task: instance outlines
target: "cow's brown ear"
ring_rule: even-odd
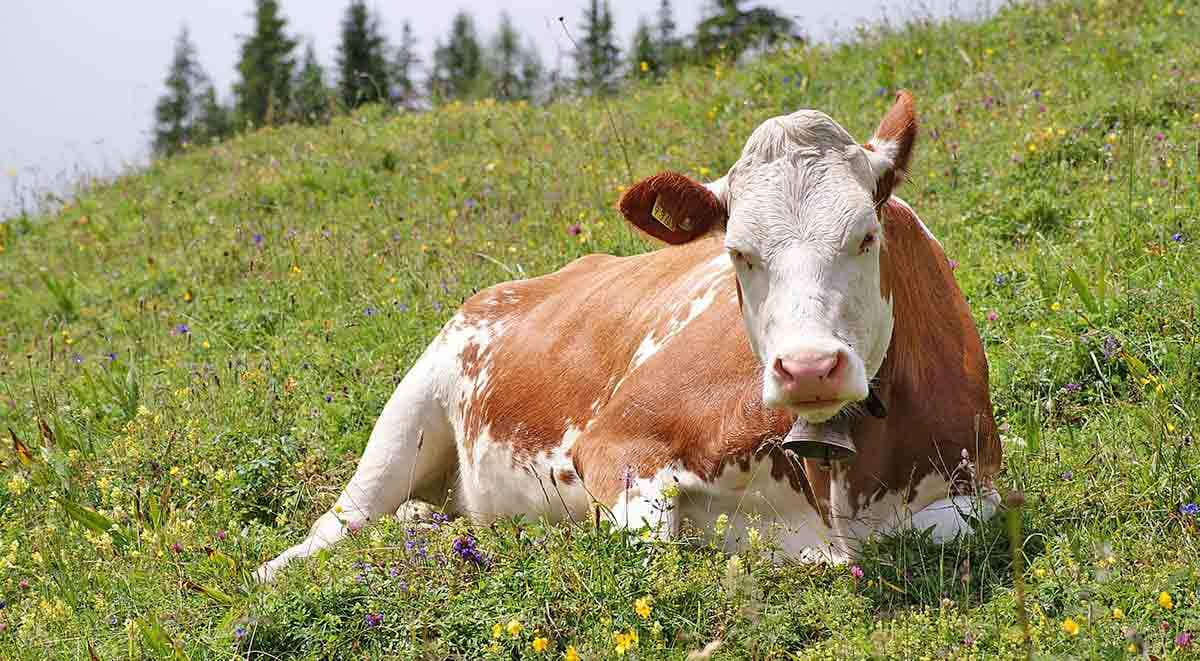
[[[663,172],[640,181],[625,192],[619,203],[619,210],[630,223],[645,234],[670,244],[683,244],[695,239],[715,229],[724,228],[727,217],[725,205],[710,189],[686,176],[675,172]]]
[[[906,90],[897,91],[895,102],[881,121],[873,137],[863,146],[871,155],[872,166],[877,178],[874,199],[877,207],[886,202],[891,195],[894,188],[902,182],[907,173],[918,128],[914,110],[914,101],[912,95]]]

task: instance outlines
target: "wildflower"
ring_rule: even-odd
[[[373,628],[379,626],[383,621],[383,617],[381,613],[369,613],[365,615],[365,623],[368,628]]]
[[[476,546],[476,541],[472,536],[458,537],[453,543],[453,552],[463,560],[482,566],[488,564],[488,559]]]
[[[580,661],[580,657],[575,646],[572,645],[567,648],[565,655],[565,661]]]
[[[1186,503],[1180,507],[1181,514],[1188,516],[1195,516],[1200,514],[1200,504],[1194,503]]]
[[[998,320],[999,316],[997,312],[993,310],[989,310],[985,316],[988,321],[994,322]]]
[[[614,633],[615,651],[618,656],[623,655],[631,648],[636,646],[638,641],[638,637],[635,630],[631,629],[627,633],[617,632]]]
[[[648,619],[651,613],[650,597],[640,597],[635,602],[635,612],[643,619]]]
[[[368,306],[364,311],[365,316],[370,317],[374,316],[377,312],[374,307]]]
[[[548,648],[549,640],[545,637],[535,637],[532,643],[532,647],[535,652],[540,653],[544,652]]]
[[[77,353],[73,353],[71,356],[71,361],[76,365],[81,365],[84,361],[83,356]]]
[[[1188,648],[1192,644],[1193,636],[1191,632],[1185,631],[1179,633],[1175,638],[1175,645],[1181,648]]]
[[[852,576],[856,579],[861,579],[864,575],[864,571],[859,565],[855,564],[856,565],[851,565],[849,570]]]
[[[255,246],[259,246],[263,243],[264,239],[263,235],[259,233],[254,233],[252,237],[253,242]]]
[[[1062,622],[1061,627],[1063,632],[1070,636],[1074,636],[1078,635],[1080,628],[1078,623],[1072,618],[1068,617]]]
[[[183,549],[182,545],[177,541],[173,543],[170,548],[176,554],[180,554]]]
[[[1164,609],[1172,609],[1174,605],[1172,597],[1168,592],[1162,591],[1158,597],[1157,602],[1160,607]]]
[[[519,636],[524,627],[520,621],[516,619],[512,619],[507,624],[505,628],[509,635],[514,638]]]
[[[1070,393],[1079,392],[1081,389],[1081,384],[1073,382],[1069,382],[1063,386],[1063,391]]]
[[[949,259],[948,261],[949,267],[952,271],[957,269],[959,263],[958,261],[953,259]]]
[[[222,541],[226,540],[227,536],[227,532],[224,530],[219,530],[216,534],[217,540]]]
[[[187,323],[180,323],[174,327],[172,334],[179,335],[186,335],[190,333],[190,329]]]
[[[355,519],[348,524],[347,528],[351,534],[355,533],[362,529],[364,525],[364,521],[361,519]]]
[[[649,69],[649,63],[643,60],[639,63],[639,67],[641,72],[647,72]]]
[[[1171,237],[1171,241],[1178,243],[1182,243],[1184,239],[1184,235],[1180,232],[1175,232]]]
[[[1161,131],[1156,133],[1155,138],[1156,141],[1161,141],[1165,140],[1165,135]]]
[[[1057,311],[1061,310],[1061,305],[1059,302],[1055,301],[1050,305],[1050,309],[1053,311]]]
[[[577,236],[582,233],[582,229],[580,223],[574,223],[568,227],[566,231],[571,236]]]
[[[1111,614],[1112,619],[1116,620],[1120,620],[1124,618],[1124,613],[1121,608],[1117,607],[1112,609]]]
[[[722,535],[728,527],[729,521],[729,516],[725,513],[721,513],[716,519],[714,523],[714,532],[719,535]]]
[[[117,361],[118,354],[114,352],[110,352],[105,355],[110,364],[111,363]]]
[[[244,638],[248,633],[246,628],[242,625],[238,625],[234,630],[233,635],[234,633],[235,638],[240,639]]]
[[[491,632],[491,637],[494,639],[499,639],[503,632],[503,626],[498,622],[493,624]]]
[[[1108,335],[1103,341],[1101,347],[1102,352],[1107,359],[1110,359],[1120,351],[1121,347],[1120,343],[1114,336]]]

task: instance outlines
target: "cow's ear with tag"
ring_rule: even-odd
[[[890,197],[894,188],[902,182],[907,173],[918,128],[914,110],[914,101],[912,96],[907,90],[902,90],[897,93],[895,102],[881,121],[872,138],[862,146],[866,151],[875,180],[874,200],[877,207],[882,206]]]
[[[618,205],[620,212],[634,226],[647,235],[673,245],[686,243],[715,230],[724,228],[727,218],[724,178],[705,186],[686,176],[675,172],[663,172],[640,181],[625,192]]]

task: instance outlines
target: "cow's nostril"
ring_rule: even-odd
[[[786,383],[792,383],[796,378],[787,369],[782,358],[777,358],[774,364],[774,369],[776,376]]]
[[[837,351],[830,361],[831,365],[823,377],[825,379],[832,379],[836,378],[838,373],[846,362],[843,351]]]

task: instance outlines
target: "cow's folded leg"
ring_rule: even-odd
[[[912,515],[911,526],[918,531],[931,530],[932,540],[939,544],[952,541],[961,534],[968,534],[972,533],[971,520],[985,521],[994,516],[998,508],[999,496],[995,491],[988,491],[977,495],[954,496],[935,501]]]
[[[635,488],[621,492],[612,510],[612,516],[617,525],[636,531],[645,529],[651,539],[667,540],[675,537],[678,533],[679,523],[677,493],[664,493],[660,490],[651,486],[641,489]],[[669,490],[678,491],[673,486]]]

